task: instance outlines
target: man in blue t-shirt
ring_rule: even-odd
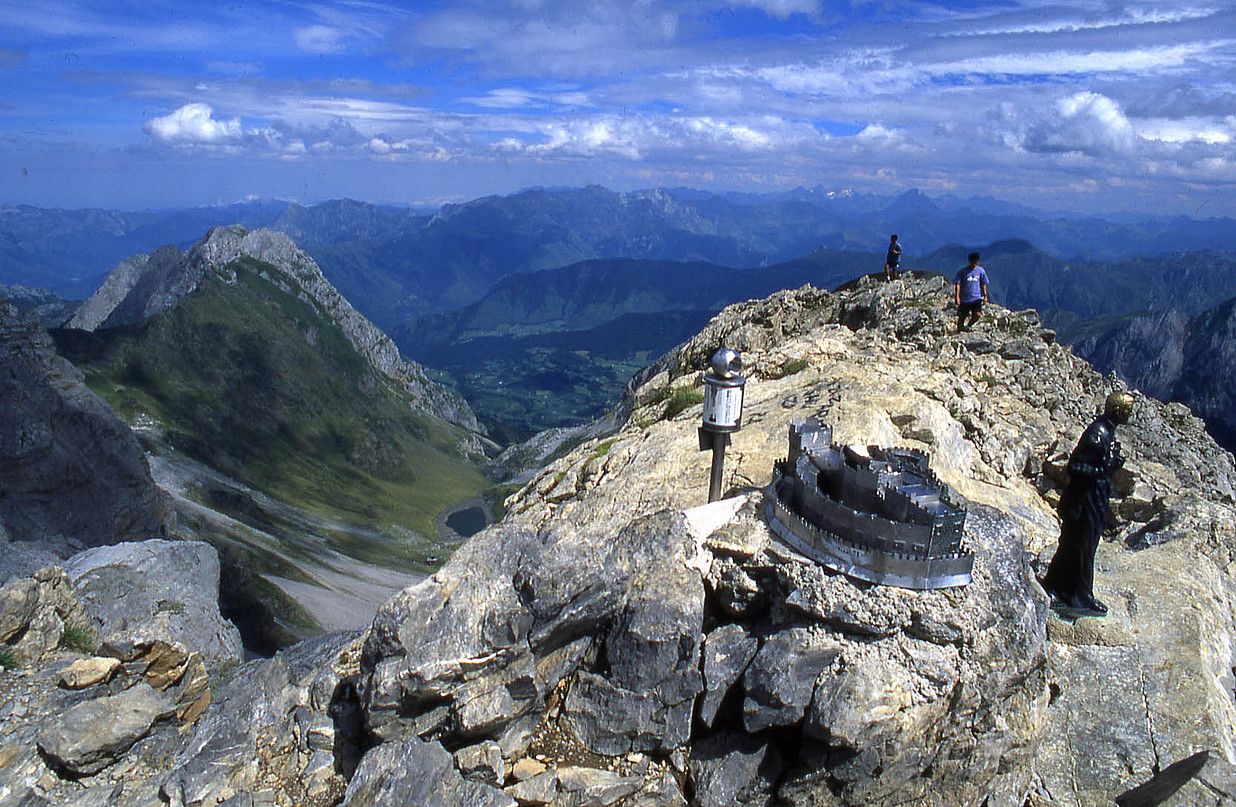
[[[898,236],[894,234],[890,236],[890,245],[887,252],[884,268],[885,280],[890,281],[898,278],[898,269],[902,251],[901,247],[898,243]]]
[[[954,284],[957,309],[957,327],[959,332],[973,327],[980,318],[983,306],[987,302],[988,278],[984,268],[979,265],[980,255],[977,251],[968,255],[969,265],[958,272],[955,278]],[[964,322],[968,313],[969,323]]]

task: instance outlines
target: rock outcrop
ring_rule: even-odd
[[[275,271],[264,276],[268,281],[318,307],[338,325],[354,348],[381,374],[399,383],[410,395],[418,408],[477,433],[480,428],[469,406],[457,393],[429,379],[420,365],[403,359],[393,341],[358,312],[323,275],[319,266],[284,233],[264,228],[248,231],[237,225],[213,228],[184,254],[173,246],[164,246],[149,256],[137,255],[118,264],[93,296],[83,303],[67,327],[91,330],[141,322],[173,306],[209,281],[235,283],[235,273],[227,266],[237,259],[248,258],[267,264]]]
[[[150,540],[92,549],[69,558],[63,565],[101,643],[114,648],[160,640],[196,649],[212,666],[238,663],[245,656],[239,631],[219,613],[219,589],[220,567],[218,553],[209,544],[193,541]]]
[[[773,462],[784,456],[786,420],[813,415],[833,425],[841,442],[916,447],[931,453],[933,469],[972,506],[966,539],[977,554],[975,584],[963,591],[968,605],[954,613],[928,615],[920,603],[935,596],[851,585],[843,578],[825,577],[826,586],[787,576],[793,553],[770,560],[759,525],[730,524],[705,540],[717,547],[709,572],[709,602],[739,626],[768,607],[769,592],[784,592],[784,605],[813,627],[777,642],[796,651],[765,671],[756,656],[741,678],[743,737],[777,720],[802,719],[832,752],[813,774],[802,774],[805,741],[770,791],[794,803],[892,803],[892,783],[907,794],[930,778],[929,800],[958,787],[982,789],[993,803],[1020,803],[1028,794],[1046,804],[1102,803],[1202,747],[1233,759],[1232,608],[1236,593],[1229,565],[1236,540],[1236,466],[1185,407],[1143,399],[1132,425],[1120,429],[1128,464],[1116,480],[1115,529],[1099,550],[1099,595],[1116,606],[1107,621],[1068,624],[1046,614],[1029,570],[992,579],[1020,579],[1025,592],[995,597],[1010,608],[986,624],[1011,626],[1027,646],[1015,652],[977,643],[964,619],[981,612],[970,599],[983,596],[992,558],[1045,568],[1059,530],[1054,508],[1065,480],[1066,457],[1112,383],[1058,344],[1032,312],[1010,312],[993,306],[975,333],[952,334],[946,282],[929,278],[888,284],[865,281],[838,295],[806,288],[730,307],[700,334],[633,381],[625,426],[607,438],[591,441],[551,465],[508,502],[507,528],[582,523],[615,533],[639,515],[700,504],[706,495],[709,458],[696,450],[697,406],[667,419],[665,412],[676,391],[698,389],[707,358],[722,342],[742,350],[749,373],[744,423],[727,460],[725,486],[731,495],[763,487]],[[995,767],[1008,775],[983,781],[982,764],[951,782],[947,770],[908,751],[901,757],[876,757],[889,730],[908,748],[936,748],[936,734],[973,710],[951,700],[938,714],[892,697],[867,710],[868,723],[846,714],[882,689],[930,692],[912,676],[929,667],[930,653],[910,666],[904,660],[914,643],[970,658],[998,680],[1000,664],[1030,658],[1036,674],[1007,673],[1022,689],[1002,690],[1007,699],[987,712],[1010,751]],[[714,641],[745,657],[743,629],[720,632]],[[834,652],[837,659],[812,683],[798,665],[810,654],[815,666]],[[735,674],[708,660],[712,634],[704,644],[704,672],[728,681]],[[843,643],[861,635],[862,665]],[[935,684],[964,694],[961,675]],[[958,673],[957,661],[936,659],[941,668]],[[764,692],[779,694],[775,706],[760,703]],[[758,791],[760,778],[737,777]],[[870,674],[845,675],[846,665]],[[892,715],[882,728],[873,716]],[[1004,661],[976,658],[989,651]]]
[[[163,534],[169,526],[170,509],[153,482],[143,452],[128,428],[117,419],[111,408],[85,386],[82,374],[57,354],[46,332],[37,324],[18,315],[9,303],[0,302],[0,419],[0,523],[14,542],[37,542],[62,557],[74,549]]]
[[[931,277],[883,285],[866,281],[835,295],[807,288],[732,307],[634,383],[621,428],[556,460],[509,501],[505,519],[469,540],[436,574],[390,599],[365,634],[326,637],[241,666],[182,737],[145,690],[134,692],[133,725],[117,724],[90,753],[56,743],[41,714],[67,714],[89,690],[59,690],[54,702],[16,699],[27,721],[7,736],[43,743],[42,757],[0,755],[0,797],[149,804],[677,805],[1037,805],[1224,803],[1236,750],[1232,663],[1236,634],[1236,465],[1183,406],[1145,399],[1120,435],[1128,464],[1115,481],[1113,530],[1098,554],[1098,593],[1113,609],[1107,619],[1060,620],[1035,580],[1054,548],[1064,458],[1111,384],[1058,344],[1032,313],[993,308],[973,334],[951,334],[947,284]],[[810,415],[831,423],[843,443],[914,446],[932,454],[934,470],[969,504],[964,539],[975,555],[973,583],[963,588],[918,592],[863,583],[826,570],[778,542],[761,515],[771,463],[784,453],[787,419]],[[743,430],[734,439],[724,482],[729,498],[705,506],[708,460],[695,441],[698,406],[667,415],[675,390],[697,388],[705,358],[721,342],[743,349],[750,373]],[[147,663],[144,676],[152,691],[173,665]],[[119,686],[91,664],[98,688]],[[98,754],[114,759],[94,774]]]

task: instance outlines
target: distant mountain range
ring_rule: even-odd
[[[1236,453],[1236,296],[1216,306],[1192,315],[1178,309],[1137,316],[1105,319],[1093,324],[1089,332],[1074,343],[1074,351],[1105,372],[1113,370],[1132,385],[1159,399],[1184,402],[1198,415],[1206,420],[1210,431],[1220,443]]]
[[[87,265],[107,257],[114,282],[142,271],[118,262],[136,252],[150,253],[156,236],[175,245],[170,260],[201,231],[201,223],[235,220],[266,224],[293,237],[319,264],[325,276],[360,312],[393,335],[404,353],[449,374],[500,440],[590,417],[613,401],[631,372],[696,329],[702,318],[736,300],[807,282],[826,287],[880,268],[888,233],[897,231],[906,250],[904,266],[953,274],[977,247],[992,278],[992,299],[1013,308],[1037,308],[1067,343],[1108,332],[1109,319],[1176,309],[1191,317],[1236,294],[1236,256],[1225,249],[1236,221],[1133,216],[1108,220],[1039,212],[989,199],[930,198],[914,190],[892,197],[801,189],[779,194],[713,193],[680,188],[618,193],[595,187],[536,189],[423,211],[340,200],[309,206],[272,202],[156,214],[0,208],[0,279],[87,293]]]
[[[0,208],[0,283],[23,283],[79,298],[88,295],[119,260],[169,243],[185,248],[210,226],[236,222],[248,228],[269,226],[287,233],[316,259],[329,279],[366,315],[387,329],[414,315],[458,308],[480,299],[505,276],[602,257],[709,262],[743,269],[771,265],[824,248],[865,252],[882,250],[890,232],[899,232],[909,261],[951,243],[978,244],[1009,238],[1024,239],[1056,257],[1108,261],[1184,250],[1227,249],[1234,221],[1155,217],[1107,219],[1038,212],[990,199],[930,198],[914,189],[893,197],[804,189],[778,194],[723,194],[684,189],[659,189],[621,193],[593,186],[584,188],[536,189],[445,206],[432,213],[344,200],[306,206],[274,201],[160,212],[70,211],[14,206]]]
[[[1005,239],[982,247],[946,246],[914,262],[918,266],[951,275],[966,264],[966,253],[978,248],[991,279],[991,299],[1011,308],[1036,308],[1069,341],[1074,334],[1084,332],[1087,322],[1096,318],[1173,309],[1195,314],[1236,293],[1236,252],[1196,251],[1145,255],[1113,261],[1065,260],[1050,255],[1022,239]]]
[[[658,354],[686,338],[726,304],[809,283],[827,289],[881,267],[884,255],[821,249],[804,258],[761,268],[737,269],[708,263],[628,260],[586,261],[556,269],[508,276],[480,301],[455,311],[414,318],[393,333],[406,354],[449,373],[495,435],[509,440],[546,427],[572,424],[596,414],[616,401],[628,376]],[[1209,252],[1170,254],[1108,262],[1058,259],[1021,240],[1007,239],[978,247],[991,276],[991,300],[1015,309],[1037,308],[1065,342],[1072,343],[1095,333],[1107,333],[1114,323],[1141,312],[1178,310],[1187,318],[1236,293],[1236,254]],[[905,265],[953,275],[973,248],[953,244]],[[1130,373],[1087,349],[1088,341],[1077,348],[1101,369]],[[1174,382],[1162,395],[1193,403],[1186,386]]]

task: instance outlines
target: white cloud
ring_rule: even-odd
[[[1137,73],[1182,67],[1191,60],[1202,58],[1213,50],[1230,47],[1230,43],[1197,43],[1138,49],[1110,50],[1033,52],[998,54],[968,59],[922,65],[920,69],[935,74],[971,74],[1028,76],[1102,73]]]
[[[1180,119],[1158,118],[1138,120],[1134,123],[1134,127],[1140,137],[1146,140],[1173,143],[1199,142],[1211,145],[1223,145],[1233,142],[1234,120],[1218,121],[1194,117]]]
[[[1115,102],[1103,95],[1091,92],[1081,92],[1057,101],[1053,115],[1047,116],[1030,126],[1023,142],[1024,149],[1034,152],[1080,153],[1092,156],[1127,155],[1134,151],[1140,140],[1127,117]]]
[[[794,14],[804,14],[811,15],[819,12],[820,5],[818,0],[728,0],[729,5],[737,7],[749,7],[758,9],[772,17],[783,20]]]
[[[145,124],[144,130],[158,140],[171,143],[220,144],[239,140],[243,134],[240,119],[219,120],[213,119],[213,110],[207,103],[188,103],[165,116],[153,118]]]
[[[302,51],[315,54],[336,54],[344,52],[343,34],[339,29],[329,26],[319,24],[297,28],[293,33],[296,44]]]
[[[491,88],[485,95],[464,97],[459,100],[480,107],[494,109],[515,109],[531,107],[566,106],[589,106],[591,101],[586,93],[578,91],[554,92],[543,92],[511,87]]]

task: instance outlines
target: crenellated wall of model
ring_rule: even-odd
[[[823,565],[865,581],[917,589],[931,589],[969,584],[974,557],[961,546],[966,510],[952,502],[948,488],[930,471],[928,455],[915,450],[869,448],[866,454],[832,444],[832,429],[812,419],[790,424],[788,457],[774,467],[768,507],[769,525],[785,541]]]

